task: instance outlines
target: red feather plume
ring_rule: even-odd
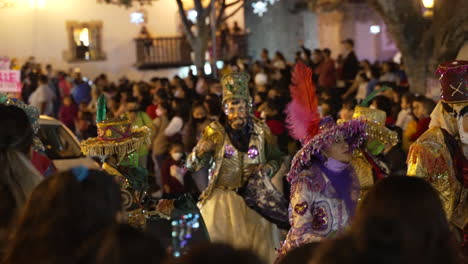
[[[318,133],[320,118],[318,110],[318,103],[315,86],[312,79],[312,70],[303,63],[299,61],[295,66],[292,75],[290,89],[292,100],[288,105],[286,109],[287,119],[287,125],[292,137],[305,143],[311,138]]]

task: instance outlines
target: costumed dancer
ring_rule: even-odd
[[[374,184],[378,180],[389,176],[390,170],[384,161],[383,154],[385,151],[389,150],[398,143],[398,136],[396,132],[391,130],[385,126],[386,114],[385,112],[377,109],[373,109],[366,106],[375,96],[386,89],[385,86],[383,89],[375,91],[364,100],[360,106],[356,106],[354,111],[353,120],[360,120],[366,123],[366,130],[367,138],[364,144],[353,152],[353,156],[351,163],[358,177],[361,188],[360,201],[367,192]]]
[[[431,114],[431,122],[428,129],[416,142],[411,145],[407,160],[408,166],[408,175],[426,178],[439,193],[447,217],[460,239],[464,236],[464,253],[468,257],[468,135],[468,61],[453,61],[440,64],[436,73],[438,75],[441,86],[441,100]]]
[[[249,94],[248,82],[250,77],[244,73],[231,73],[224,76],[221,81],[223,89],[223,104],[225,113],[224,120],[212,122],[204,131],[200,140],[188,158],[186,164],[188,169],[196,171],[206,166],[210,167],[210,176],[209,185],[201,195],[199,205],[202,216],[206,224],[211,241],[227,243],[238,248],[246,248],[252,250],[268,263],[272,263],[276,256],[275,251],[280,245],[280,232],[274,222],[280,226],[287,226],[287,203],[280,193],[275,190],[271,183],[270,179],[278,169],[280,164],[282,155],[267,125],[262,121],[254,117],[252,113],[252,99]]]
[[[106,98],[102,95],[98,98],[96,118],[98,130],[98,137],[94,138],[89,138],[81,143],[81,150],[85,155],[98,156],[103,160],[102,168],[111,175],[115,176],[121,187],[123,207],[128,213],[128,217],[129,223],[137,227],[143,227],[146,221],[144,198],[148,187],[147,177],[148,173],[145,169],[137,166],[138,162],[138,158],[136,152],[143,143],[149,144],[150,136],[150,131],[147,127],[136,128],[132,128],[130,121],[126,118],[106,118]]]
[[[320,120],[315,89],[312,79],[312,70],[300,62],[295,65],[290,88],[292,100],[287,109],[288,125],[292,136],[303,143],[302,149],[297,153],[292,162],[292,166],[287,178],[291,185],[291,198],[289,208],[289,219],[291,227],[279,253],[278,260],[293,248],[330,237],[343,230],[349,223],[354,213],[359,193],[359,183],[354,171],[349,163],[352,157],[352,151],[363,143],[366,137],[365,128],[365,123],[358,120],[353,120],[337,124],[330,116]]]

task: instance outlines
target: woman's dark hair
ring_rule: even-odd
[[[188,252],[181,263],[188,264],[217,264],[221,263],[226,264],[260,264],[264,263],[260,258],[251,252],[247,250],[243,249],[235,249],[229,245],[218,243],[211,244],[204,244],[197,246]]]
[[[170,114],[170,118],[172,118],[176,116],[181,117],[185,124],[188,120],[190,112],[190,105],[186,103],[187,102],[183,99],[179,99],[175,98],[172,103],[176,105],[172,107]]]
[[[449,264],[457,262],[456,246],[450,232],[448,223],[437,191],[425,180],[415,177],[395,177],[384,178],[374,186],[369,192],[362,203],[351,229],[358,250],[359,263],[423,263],[427,264],[444,263]]]
[[[411,106],[412,103],[415,98],[414,94],[411,93],[411,92],[407,92],[403,94],[401,98],[406,98],[407,104],[408,102]]]
[[[223,115],[222,103],[220,97],[215,94],[210,94],[205,97],[205,100],[207,108],[208,115],[213,116],[217,116],[219,117]]]
[[[10,241],[5,253],[4,263],[16,264],[25,263],[70,263],[77,253],[77,249],[91,236],[116,223],[117,214],[122,210],[120,189],[114,178],[106,173],[98,170],[89,170],[82,167],[74,170],[64,172],[51,176],[38,185],[29,198],[11,234]]]
[[[374,79],[378,79],[380,76],[380,69],[378,67],[372,66],[371,66],[370,70],[371,74],[371,78]]]
[[[0,153],[7,149],[13,148],[21,152],[26,155],[28,155],[32,145],[33,141],[34,133],[28,118],[26,114],[23,110],[18,107],[10,105],[6,105],[0,104],[0,127],[3,127],[0,130]]]
[[[298,247],[294,248],[290,251],[283,257],[279,260],[278,264],[291,264],[308,263],[312,258],[316,250],[320,244],[320,242],[314,242],[310,243],[304,244]]]
[[[325,48],[321,51],[328,56],[332,55],[331,54],[331,50],[329,48]]]
[[[284,56],[280,51],[276,51],[275,55],[281,59],[282,61],[286,61],[286,60]]]
[[[169,102],[165,101],[165,102],[160,103],[158,107],[162,107],[162,108],[166,109],[168,116],[170,116],[172,111],[172,108]]]
[[[164,101],[168,100],[169,98],[168,94],[167,94],[166,90],[162,89],[159,89],[156,93],[156,95]]]
[[[9,230],[17,213],[17,209],[22,207],[30,193],[40,181],[41,177],[28,159],[33,143],[34,132],[26,114],[23,110],[16,106],[0,104],[0,202],[0,242],[5,241],[4,237]]]
[[[87,243],[86,250],[82,250],[84,256],[80,256],[81,263],[110,264],[118,264],[137,263],[160,264],[164,260],[166,253],[159,240],[152,236],[126,224],[118,224],[112,226]]]
[[[193,117],[193,113],[195,109],[200,107],[204,109],[206,113],[207,112],[203,103],[199,102],[196,102],[192,107],[191,112],[188,123],[185,125],[182,139],[185,152],[191,152],[193,148],[196,144],[197,138],[197,125],[200,124],[196,122],[196,121]]]
[[[369,82],[369,79],[366,74],[367,73],[361,72],[359,73],[359,77],[361,77],[364,81]]]
[[[354,110],[357,105],[357,102],[355,98],[350,98],[346,100],[343,103],[342,109],[343,108],[349,110]]]
[[[392,115],[392,107],[393,103],[388,97],[381,95],[377,96],[376,96],[373,101],[375,101],[377,105],[376,107],[386,113],[387,117]]]

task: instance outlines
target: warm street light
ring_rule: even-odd
[[[422,0],[423,6],[427,9],[432,9],[434,6],[434,0]]]
[[[422,5],[423,3],[424,9],[423,16],[426,17],[432,17],[433,15],[434,0],[422,0]]]

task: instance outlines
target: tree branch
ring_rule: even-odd
[[[176,0],[177,4],[179,8],[179,14],[181,18],[183,26],[184,31],[187,36],[188,40],[191,45],[194,43],[195,39],[195,37],[192,31],[191,30],[191,24],[188,19],[185,13],[184,7],[182,1],[183,0]]]
[[[237,4],[243,2],[243,0],[238,0],[229,4],[226,4],[225,7],[228,8]]]
[[[241,5],[230,14],[226,16],[222,19],[222,22],[226,21],[228,19],[233,16],[239,11],[242,9],[243,5]]]
[[[223,0],[221,4],[221,5],[218,16],[217,15],[216,22],[216,27],[217,29],[220,25],[222,21],[223,16],[226,8],[226,2],[227,1]]]
[[[203,17],[205,20],[208,15],[209,17],[211,12],[212,6],[212,5],[211,1],[217,1],[215,0],[211,0],[210,2],[206,8],[204,8],[203,13]]]
[[[396,43],[398,47],[403,54],[414,54],[414,52],[421,43],[421,39],[425,38],[424,34],[428,33],[431,34],[427,29],[429,25],[424,19],[420,11],[420,5],[419,0],[407,0],[403,1],[397,0],[366,0],[380,15],[386,24],[389,31]]]

